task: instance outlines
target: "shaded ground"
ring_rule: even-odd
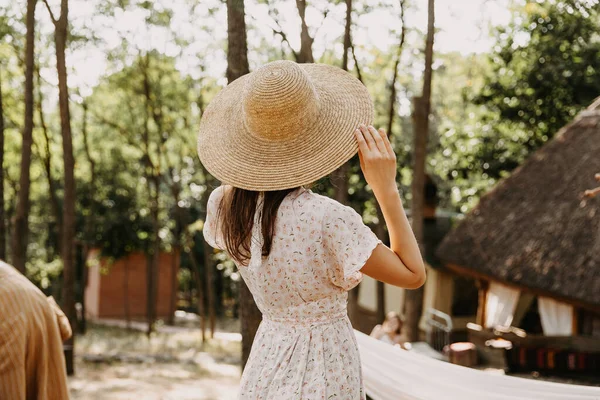
[[[115,400],[133,399],[138,400],[228,400],[236,398],[240,375],[240,336],[234,323],[225,324],[221,323],[215,338],[202,345],[199,329],[180,319],[177,327],[162,326],[149,340],[143,331],[145,324],[134,324],[133,329],[126,329],[123,323],[118,321],[105,321],[101,324],[92,324],[85,335],[78,337],[76,343],[76,376],[69,380],[72,399]]]
[[[241,337],[239,333],[239,325],[234,321],[219,321],[215,338],[202,345],[198,324],[193,315],[180,314],[175,327],[161,326],[149,340],[145,333],[145,323],[133,323],[131,329],[127,329],[123,321],[104,321],[90,326],[86,335],[78,337],[76,343],[76,376],[69,379],[72,400],[235,400],[237,396],[240,374]],[[599,386],[600,382],[597,378],[576,380],[544,376],[535,373],[515,375],[519,377],[565,383]],[[504,374],[503,370],[488,370],[488,373]]]

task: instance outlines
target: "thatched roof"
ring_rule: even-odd
[[[532,291],[600,310],[600,198],[583,198],[583,192],[596,186],[594,175],[600,171],[600,98],[586,110],[579,114],[573,122],[567,126],[489,193],[482,197],[477,207],[469,213],[461,223],[447,235],[436,253],[446,265],[455,270],[531,289]]]

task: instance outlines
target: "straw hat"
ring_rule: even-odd
[[[198,142],[198,151],[201,162],[210,173],[222,182],[242,189],[262,191],[287,189],[310,183],[334,171],[356,154],[357,148],[354,131],[360,124],[371,124],[373,116],[373,106],[366,87],[349,73],[336,67],[320,64],[299,64],[289,61],[275,61],[237,79],[221,91],[206,108],[201,121]]]

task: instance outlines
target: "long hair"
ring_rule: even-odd
[[[251,239],[257,203],[261,192],[241,189],[233,187],[225,193],[220,204],[217,217],[223,236],[225,247],[230,256],[237,262],[243,264],[251,257]],[[271,250],[278,208],[286,196],[297,188],[281,190],[264,192],[262,211],[258,210],[261,214],[261,230],[263,238],[262,256],[268,256]]]

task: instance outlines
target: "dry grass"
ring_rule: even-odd
[[[165,400],[169,399],[186,400],[227,400],[236,398],[240,374],[240,346],[239,335],[229,332],[219,331],[215,339],[201,345],[199,330],[188,327],[163,327],[149,339],[142,331],[98,325],[92,325],[86,334],[77,338],[76,347],[76,376],[70,379],[70,384],[72,399],[117,400],[131,399],[138,400]]]

